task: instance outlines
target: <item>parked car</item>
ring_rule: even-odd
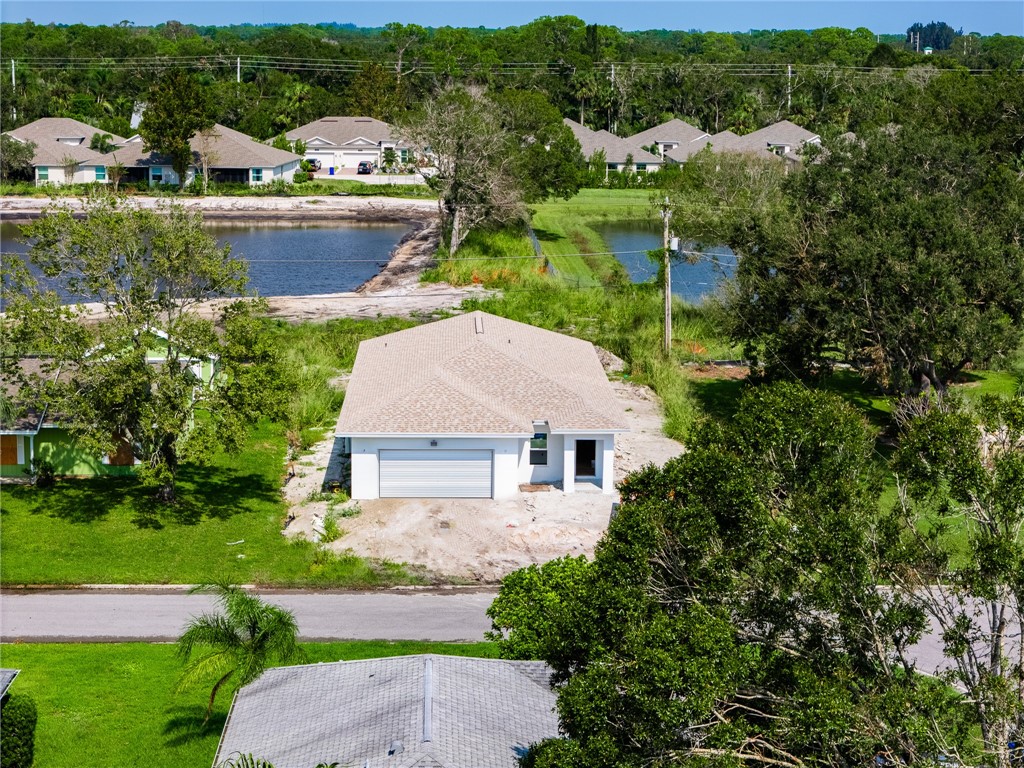
[[[320,171],[322,167],[322,163],[321,159],[313,158],[308,160],[311,167],[311,170],[316,171]]]
[[[373,170],[373,164],[368,161],[362,161],[358,163],[357,170],[357,174],[363,175],[366,174],[372,174]]]

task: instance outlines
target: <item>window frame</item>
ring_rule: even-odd
[[[258,168],[250,168],[250,183],[263,183],[263,170],[265,170],[262,167]]]
[[[530,466],[548,466],[549,446],[549,434],[546,432],[535,432],[533,437],[529,441],[529,460]],[[534,444],[542,441],[544,447],[535,446]]]

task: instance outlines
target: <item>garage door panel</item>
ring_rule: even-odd
[[[379,455],[380,479],[380,497],[388,498],[490,498],[492,494],[493,458],[490,450],[381,450]]]

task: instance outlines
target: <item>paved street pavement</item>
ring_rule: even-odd
[[[190,595],[186,591],[118,590],[21,591],[15,590],[0,592],[0,637],[4,641],[175,641],[190,618],[214,607],[209,595]],[[442,593],[421,591],[357,593],[268,591],[259,593],[268,601],[294,611],[303,640],[358,639],[456,641],[481,641],[490,624],[484,613],[496,594],[490,591]]]

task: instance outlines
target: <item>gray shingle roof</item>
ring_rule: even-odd
[[[97,133],[110,135],[114,143],[124,142],[124,138],[71,118],[41,118],[33,122],[8,132],[8,134],[24,142],[32,142],[36,144],[33,165],[55,166],[62,165],[65,157],[70,157],[84,165],[101,165],[102,154],[89,148],[89,144],[93,135]],[[77,144],[64,143],[68,140],[80,140]]]
[[[14,680],[20,672],[20,670],[3,668],[5,669],[0,669],[0,697],[6,694]]]
[[[216,123],[210,134],[209,149],[214,159],[211,168],[271,168],[302,160],[301,156],[266,145],[241,132]],[[120,146],[103,157],[104,164],[109,165],[119,162],[128,167],[146,167],[171,164],[169,158],[145,150],[143,140],[133,140]],[[193,152],[193,164],[199,167],[200,153],[203,149],[204,138],[197,134],[190,142]]]
[[[821,141],[817,135],[789,121],[785,120],[736,138],[729,143],[728,150],[733,151],[772,152],[770,147],[777,146],[787,147],[786,153],[798,153],[805,143]]]
[[[659,165],[663,162],[661,158],[635,145],[632,140],[623,139],[605,131],[594,131],[566,117],[563,121],[573,132],[581,146],[584,157],[589,159],[597,150],[604,150],[607,162],[620,164],[625,163],[628,155],[632,155],[634,164],[639,163]]]
[[[642,146],[648,146],[656,142],[677,142],[683,145],[707,137],[708,133],[680,119],[673,119],[659,125],[633,135],[629,139],[632,143]]]
[[[555,707],[556,695],[549,685],[550,671],[544,663],[427,655],[421,655],[270,669],[236,694],[216,757],[221,761],[235,754],[249,754],[269,761],[277,768],[309,768],[319,762],[374,768],[406,768],[435,766],[454,768],[516,768],[518,758],[532,743],[559,735]]]
[[[301,138],[304,142],[319,136],[337,146],[341,146],[360,138],[368,140],[375,147],[381,142],[398,142],[393,129],[388,123],[369,117],[345,116],[329,116],[304,125],[286,133],[286,138],[293,141]]]
[[[361,342],[336,430],[339,436],[379,434],[480,435],[533,435],[535,421],[547,421],[552,431],[627,431],[625,420],[592,343],[478,311]]]

